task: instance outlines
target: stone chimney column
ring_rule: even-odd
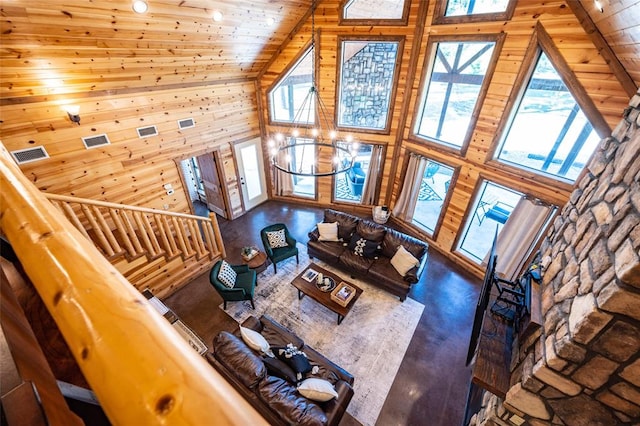
[[[637,425],[640,421],[640,89],[630,101],[621,121],[609,137],[603,140],[570,198],[541,246],[542,261],[541,308],[543,316],[543,327],[524,341],[514,341],[511,370],[511,387],[504,401],[486,401],[492,413],[480,413],[477,424],[532,425],[604,426],[624,424]]]

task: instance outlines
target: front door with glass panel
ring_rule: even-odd
[[[238,167],[238,170],[245,210],[249,210],[267,200],[267,193],[262,152],[260,139],[256,138],[251,140],[234,145],[235,155]]]

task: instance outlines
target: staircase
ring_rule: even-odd
[[[225,256],[224,249],[217,221],[213,213],[208,218],[145,208],[52,194],[44,194],[59,209],[81,234],[93,242],[96,247],[123,276],[140,291],[149,288],[154,294],[162,298],[170,294],[210,267],[214,260]]]

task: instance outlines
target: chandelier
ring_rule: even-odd
[[[326,107],[319,95],[315,81],[315,67],[312,67],[312,81],[309,90],[295,114],[290,131],[276,132],[268,142],[271,163],[276,169],[292,175],[317,177],[322,176],[331,176],[348,171],[353,165],[358,148],[358,145],[350,134],[343,135],[338,132],[335,125],[329,118]],[[315,15],[316,1],[312,6],[312,27],[311,50],[315,57]],[[322,164],[318,159],[331,160]],[[310,117],[312,113],[316,113],[314,117]]]

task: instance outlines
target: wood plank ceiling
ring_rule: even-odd
[[[92,91],[180,85],[218,80],[255,78],[309,10],[312,0],[211,1],[207,0],[148,0],[149,10],[144,14],[136,14],[132,9],[132,0],[52,1],[31,0],[27,1],[3,0],[1,10],[3,18],[1,23],[2,47],[1,96],[10,98]],[[211,18],[215,10],[223,14],[222,22],[216,22]]]
[[[2,63],[0,93],[4,103],[16,98],[97,91],[135,91],[145,88],[203,84],[209,81],[256,78],[309,11],[313,0],[254,0],[250,1],[190,0],[149,0],[149,11],[144,14],[133,13],[131,0],[49,0],[4,0],[1,7]],[[598,11],[592,1],[582,2],[592,22],[604,36],[619,60],[636,83],[640,87],[640,56],[637,51],[640,40],[640,0],[601,0],[605,12]],[[223,22],[214,22],[212,17],[215,10],[223,13]],[[390,0],[371,0],[383,3]]]

